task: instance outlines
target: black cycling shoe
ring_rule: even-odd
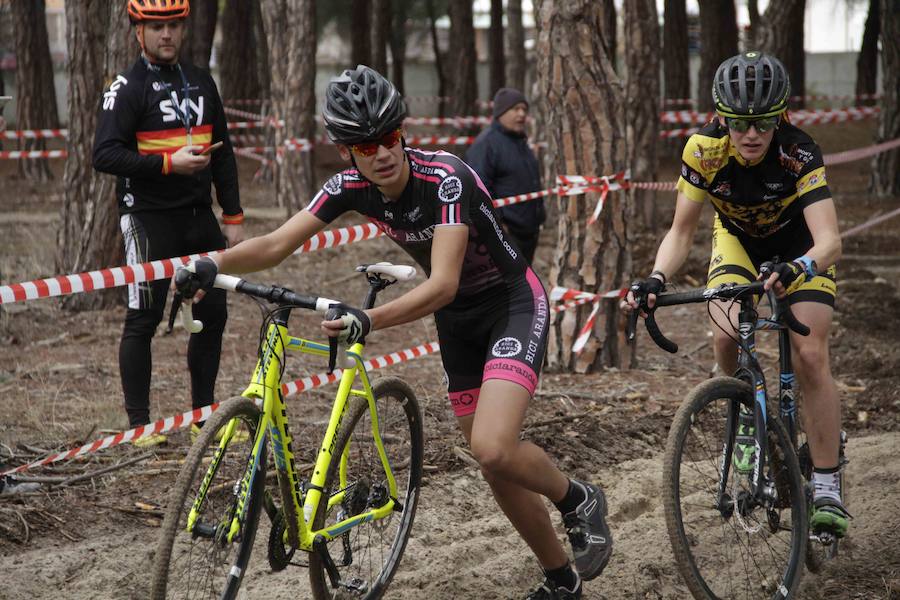
[[[525,600],[580,600],[582,597],[582,578],[579,576],[575,589],[571,590],[562,587],[558,587],[548,578],[537,588],[533,590],[526,596]]]
[[[562,516],[573,551],[575,567],[583,580],[591,580],[600,575],[610,559],[613,540],[608,526],[604,518],[607,512],[607,505],[604,493],[595,485],[573,480],[573,484],[581,487],[585,492],[586,499],[572,512]]]

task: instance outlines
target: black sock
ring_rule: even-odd
[[[840,465],[829,468],[822,468],[814,467],[814,472],[825,474],[832,474],[837,473],[840,469]]]
[[[570,591],[574,591],[578,584],[578,576],[572,568],[568,561],[561,567],[550,570],[545,570],[546,577],[558,588],[562,587]]]
[[[566,495],[558,502],[553,503],[562,514],[566,514],[574,511],[586,498],[586,492],[583,487],[572,480],[569,480],[569,486]]]

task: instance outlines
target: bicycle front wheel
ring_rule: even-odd
[[[169,497],[154,565],[151,598],[158,600],[169,598],[189,599],[232,598],[236,596],[251,553],[263,500],[266,460],[265,446],[261,453],[246,498],[247,506],[244,520],[230,542],[227,538],[234,518],[239,509],[239,492],[243,486],[261,413],[252,400],[240,396],[224,402],[207,422],[192,446]],[[220,439],[226,427],[233,419],[235,423],[234,432],[220,453]],[[206,490],[199,503],[193,529],[188,532],[188,518],[198,499],[201,488]]]
[[[729,408],[737,409],[738,405],[752,406],[753,398],[751,386],[732,377],[717,377],[694,388],[677,413],[668,437],[664,459],[663,496],[668,533],[678,567],[695,599],[782,599],[792,597],[799,583],[807,539],[807,514],[803,483],[796,455],[779,417],[769,414],[767,422],[766,474],[776,491],[775,501],[768,508],[753,502],[750,490],[750,474],[742,474],[731,464],[725,487],[726,496],[720,506],[717,499],[723,460],[731,462],[733,457],[724,455],[726,428]]]
[[[318,552],[310,553],[309,570],[313,597],[317,600],[348,598],[376,599],[383,595],[398,567],[409,537],[417,505],[422,475],[423,439],[421,414],[414,393],[406,383],[396,378],[383,378],[373,385],[379,430],[392,472],[396,480],[398,509],[384,518],[357,525],[331,542],[328,551],[336,566],[340,580],[335,587]],[[383,504],[387,500],[388,484],[383,466],[373,439],[371,416],[368,405],[363,399],[355,398],[345,415],[325,482],[325,489],[316,512],[313,529],[317,530]],[[341,452],[347,449],[347,487],[341,488],[339,473]],[[344,492],[344,501],[328,507],[330,496]]]

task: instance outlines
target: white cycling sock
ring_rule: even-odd
[[[814,495],[814,500],[825,497],[830,498],[838,502],[842,502],[840,484],[840,473],[839,469],[828,469],[824,470],[814,469],[813,475]]]

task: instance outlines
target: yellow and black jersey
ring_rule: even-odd
[[[791,259],[802,254],[812,246],[812,239],[803,215],[803,209],[813,203],[832,197],[827,185],[822,155],[818,146],[804,131],[784,121],[776,130],[771,145],[763,158],[753,164],[744,160],[732,145],[727,128],[714,119],[689,138],[683,151],[681,174],[676,188],[693,201],[702,202],[709,197],[724,227],[738,238],[749,252],[766,260],[776,255]]]
[[[236,162],[228,133],[222,102],[210,73],[185,63],[178,65],[152,65],[140,57],[129,70],[116,76],[101,98],[93,154],[93,168],[118,176],[117,193],[120,214],[212,205],[211,183],[215,183],[217,199],[226,216],[241,215]],[[188,143],[205,148],[218,141],[224,142],[223,146],[212,154],[209,166],[190,176],[172,173],[170,155]]]

